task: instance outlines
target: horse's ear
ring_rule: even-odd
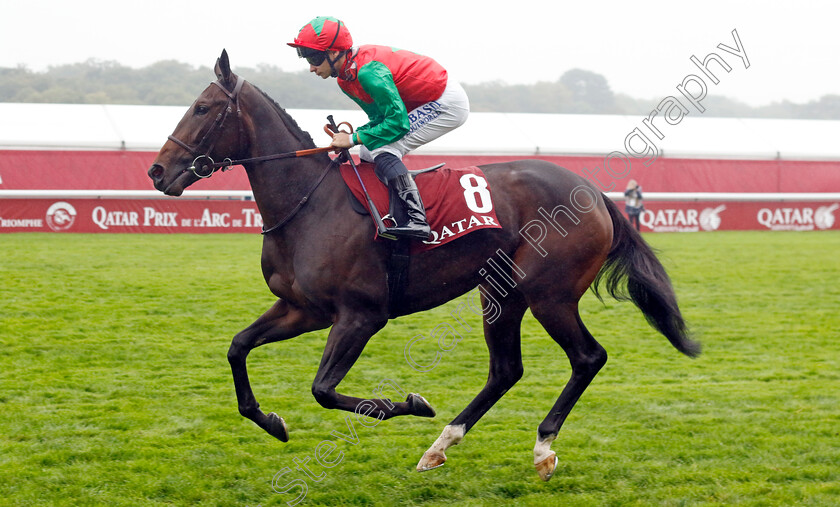
[[[230,67],[229,58],[225,48],[224,48],[220,56],[217,60],[215,68],[215,73],[218,79],[223,82],[229,82],[231,78],[232,74]]]

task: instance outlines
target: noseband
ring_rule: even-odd
[[[236,107],[236,115],[240,131],[240,139],[242,135],[241,112],[238,101],[238,96],[245,80],[238,77],[233,92],[228,91],[219,80],[212,83],[221,89],[228,96],[228,101],[222,112],[218,113],[213,124],[196,146],[192,146],[171,135],[167,138],[186,150],[195,157],[189,169],[199,178],[209,178],[219,168],[226,168],[234,164],[228,157],[220,163],[216,163],[208,154],[212,149],[218,138],[217,132],[221,132],[227,119]]]

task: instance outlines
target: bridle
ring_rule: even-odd
[[[213,175],[216,170],[220,169],[226,172],[232,166],[248,163],[312,155],[337,150],[332,147],[326,147],[300,150],[250,158],[234,160],[226,158],[219,162],[215,162],[209,155],[217,140],[216,132],[222,130],[226,120],[235,107],[239,130],[240,142],[244,135],[241,119],[242,112],[238,102],[238,97],[245,80],[238,77],[234,89],[231,93],[222,85],[220,80],[212,83],[220,88],[228,96],[228,101],[222,112],[218,113],[213,124],[196,146],[192,146],[171,135],[167,138],[195,157],[189,169],[199,178],[208,178]],[[332,132],[325,127],[327,134],[332,136]],[[199,161],[207,161],[198,167]],[[350,125],[343,123],[339,125]]]
[[[243,134],[241,120],[241,109],[238,102],[238,96],[245,82],[245,79],[237,78],[237,82],[232,92],[227,90],[222,84],[220,80],[212,82],[228,96],[228,102],[221,112],[217,115],[213,124],[196,146],[192,146],[180,140],[173,135],[169,135],[168,139],[186,150],[195,157],[189,169],[199,178],[209,178],[218,168],[225,170],[236,163],[228,157],[219,163],[214,162],[212,158],[208,155],[218,139],[216,132],[222,130],[227,119],[233,111],[235,105],[240,137],[241,140]],[[202,164],[198,169],[197,164],[202,160],[210,161],[206,164]]]
[[[227,95],[228,101],[226,105],[216,118],[212,126],[204,135],[197,145],[192,146],[171,135],[167,138],[195,157],[189,169],[199,178],[209,178],[218,169],[229,170],[231,166],[252,162],[258,162],[270,160],[312,155],[336,150],[332,147],[314,148],[244,159],[234,160],[226,158],[220,162],[216,162],[208,155],[218,139],[217,132],[221,132],[227,119],[233,111],[235,106],[240,139],[240,143],[244,135],[241,118],[242,111],[238,102],[238,96],[245,82],[243,78],[237,77],[237,82],[232,93],[226,89],[220,80],[212,83],[217,86]],[[329,163],[317,180],[293,209],[281,220],[269,228],[263,227],[262,234],[267,234],[280,229],[293,218],[308,201],[311,196],[325,178],[332,166],[340,163],[340,156]],[[328,134],[332,135],[331,131],[324,127]],[[207,161],[199,166],[199,161]]]

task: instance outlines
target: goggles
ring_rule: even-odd
[[[316,67],[322,64],[325,60],[327,56],[326,52],[303,47],[296,47],[299,58],[305,58],[308,63]]]

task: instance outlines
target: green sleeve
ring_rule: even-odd
[[[358,72],[357,79],[364,90],[370,95],[373,100],[370,104],[354,99],[368,115],[370,122],[357,130],[359,139],[370,151],[392,143],[404,137],[409,131],[408,113],[395,85],[391,72],[383,63],[372,61],[362,67]]]

